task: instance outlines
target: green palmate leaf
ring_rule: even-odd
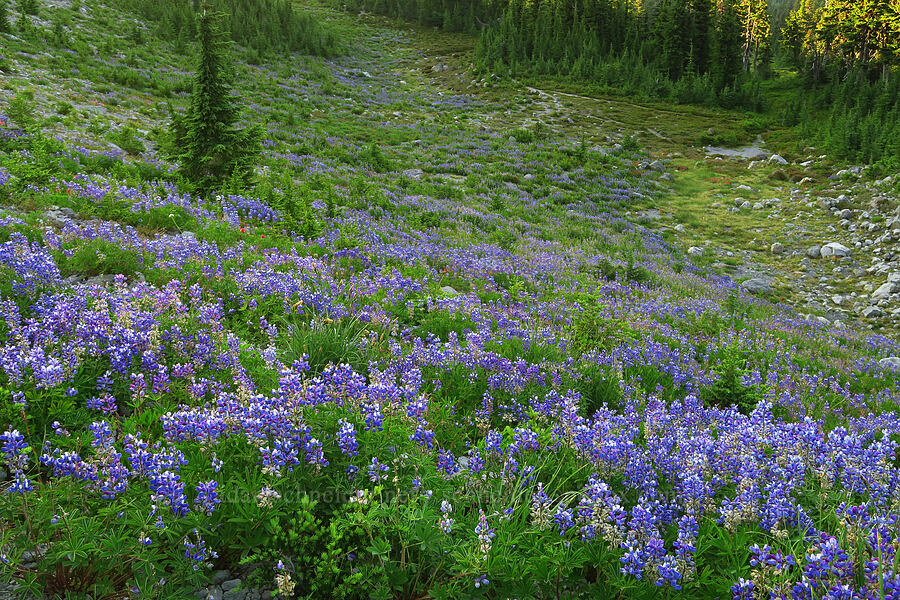
[[[387,556],[391,550],[391,545],[389,541],[383,538],[379,538],[372,541],[372,543],[366,548],[373,556],[383,557]]]

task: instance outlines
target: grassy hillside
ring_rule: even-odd
[[[707,157],[700,143],[753,136],[756,126],[738,113],[637,104],[471,80],[466,38],[316,7],[303,8],[347,46],[344,55],[327,58],[233,48],[234,82],[249,120],[266,129],[254,186],[192,196],[162,154],[171,116],[185,106],[195,49],[151,35],[151,24],[98,0],[45,4],[3,40],[0,146],[0,583],[30,597],[253,598],[562,598],[888,598],[898,589],[896,520],[900,514],[900,351],[890,291],[878,320],[810,318],[800,293],[832,270],[859,268],[873,247],[852,245],[852,256],[817,259],[803,281],[799,255],[776,259],[768,236],[814,236],[822,243],[851,232],[832,226],[829,200],[845,190],[848,203],[885,197],[873,235],[891,235],[897,181],[873,182],[849,173],[831,180],[836,164],[798,154],[754,167]],[[897,264],[879,249],[880,268],[857,278],[867,286],[893,282]],[[762,208],[729,210],[739,194]]]

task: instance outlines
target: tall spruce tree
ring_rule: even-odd
[[[257,126],[239,128],[240,111],[237,97],[232,93],[225,67],[227,43],[223,41],[219,24],[220,16],[204,4],[198,20],[199,59],[189,106],[184,115],[176,118],[173,123],[174,150],[173,157],[179,164],[181,174],[201,192],[207,192],[222,185],[226,181],[249,181],[255,162],[261,150],[261,129]]]
[[[692,24],[692,58],[694,66],[698,74],[703,75],[709,71],[711,52],[711,37],[713,6],[711,0],[692,0],[691,4]]]
[[[742,25],[732,0],[722,0],[720,10],[717,19],[714,38],[714,46],[715,56],[713,76],[718,91],[735,84],[742,68]]]

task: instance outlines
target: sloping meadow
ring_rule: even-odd
[[[664,201],[656,184],[640,178],[629,156],[591,149],[538,127],[498,132],[489,123],[511,108],[430,88],[421,81],[407,34],[362,24],[353,56],[324,61],[295,57],[260,66],[238,65],[238,87],[268,130],[258,187],[200,199],[180,190],[164,160],[91,150],[8,124],[0,141],[0,194],[7,208],[0,224],[2,489],[0,497],[0,574],[34,592],[173,598],[207,585],[212,569],[228,568],[251,584],[306,598],[670,597],[895,598],[899,592],[897,519],[900,514],[898,383],[899,344],[889,338],[814,324],[690,263],[658,233],[625,214],[632,202]]]

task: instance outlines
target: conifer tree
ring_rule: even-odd
[[[28,15],[37,16],[39,13],[39,5],[38,0],[19,0],[19,8],[20,12],[24,15]]]
[[[0,0],[0,33],[11,33],[12,30],[11,25],[9,20],[7,6],[5,0]]]
[[[174,136],[174,157],[179,164],[181,174],[201,191],[206,192],[228,180],[249,180],[255,161],[261,150],[261,130],[256,126],[239,128],[240,111],[229,84],[224,65],[227,56],[218,23],[220,17],[207,6],[203,6],[198,21],[199,59],[189,106],[184,115],[176,118],[173,124]]]
[[[713,7],[710,0],[692,0],[691,4],[692,22],[692,58],[694,66],[698,74],[702,75],[707,73],[710,65],[711,51],[711,35]]]
[[[768,42],[771,31],[770,19],[767,0],[739,0],[739,11],[743,26],[743,66],[745,71],[750,72],[751,68],[755,71],[760,54]]]
[[[742,26],[732,0],[723,0],[717,19],[714,38],[715,63],[714,79],[719,92],[726,87],[734,85],[741,70],[742,64]]]

